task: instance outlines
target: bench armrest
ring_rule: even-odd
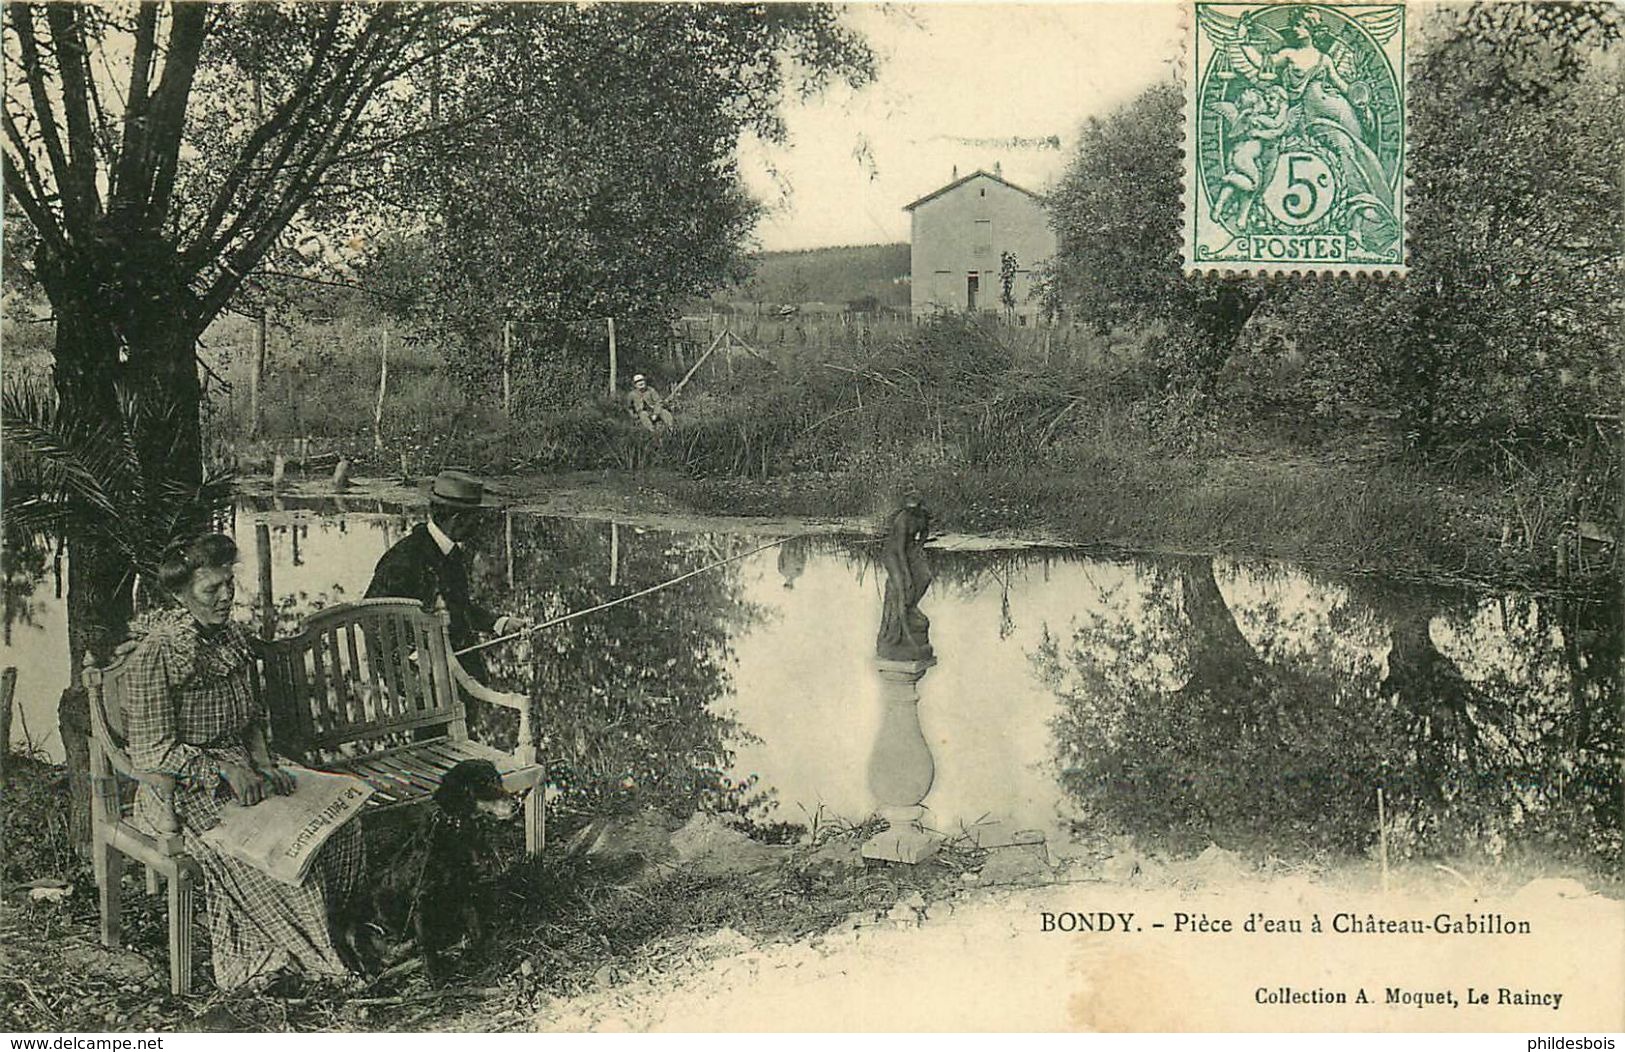
[[[475,680],[466,670],[454,653],[448,659],[455,685],[473,698],[482,702],[512,709],[519,715],[518,746],[515,752],[516,758],[527,764],[535,762],[536,748],[531,716],[534,708],[534,700],[520,693],[498,691]]]
[[[453,654],[450,661],[450,666],[456,684],[470,696],[480,701],[513,709],[522,713],[528,712],[531,706],[531,699],[522,694],[498,691],[483,684],[473,678]]]
[[[152,788],[161,805],[157,832],[166,836],[180,833],[181,826],[174,807],[175,794],[177,779],[172,775],[156,772],[138,771],[136,775],[137,780]]]

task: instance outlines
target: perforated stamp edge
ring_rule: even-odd
[[[1412,191],[1410,169],[1411,94],[1414,86],[1410,66],[1414,26],[1410,5],[1403,0],[1391,0],[1387,3],[1289,0],[1208,0],[1207,6],[1284,7],[1363,9],[1398,6],[1405,12],[1398,36],[1400,60],[1396,78],[1399,90],[1404,131],[1401,137],[1398,181],[1401,264],[1350,264],[1252,263],[1238,268],[1233,261],[1199,261],[1193,257],[1200,224],[1197,213],[1204,199],[1197,187],[1199,155],[1197,108],[1200,69],[1197,65],[1199,23],[1196,0],[1181,0],[1181,48],[1176,65],[1182,93],[1182,117],[1180,257],[1187,278],[1253,278],[1280,281],[1319,281],[1336,279],[1383,282],[1405,278],[1411,262],[1409,203]]]

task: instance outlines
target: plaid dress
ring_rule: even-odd
[[[217,823],[220,805],[230,794],[217,768],[224,763],[248,765],[247,732],[256,724],[264,728],[264,714],[250,677],[252,655],[245,632],[233,623],[210,629],[182,611],[159,621],[130,657],[125,718],[130,758],[138,768],[176,775],[175,809],[188,851],[203,869],[216,986],[226,990],[290,966],[315,975],[341,975],[348,972],[334,948],[330,920],[359,884],[363,859],[360,822],[347,822],[323,845],[304,884],[289,886],[250,866],[218,854],[196,835]],[[155,793],[142,784],[136,799],[136,818],[155,828],[163,807]]]

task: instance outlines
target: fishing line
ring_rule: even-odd
[[[454,656],[460,656],[505,642],[514,640],[581,617],[608,609],[667,588],[692,578],[786,543],[791,537],[784,537],[732,556],[727,557],[652,586],[590,607],[568,613],[533,626],[529,626],[455,651]]]

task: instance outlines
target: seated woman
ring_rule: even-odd
[[[340,919],[362,872],[363,852],[360,822],[348,822],[323,845],[304,884],[294,887],[213,850],[196,835],[215,824],[222,802],[231,799],[251,807],[270,794],[291,791],[292,775],[277,766],[268,749],[265,712],[255,692],[248,635],[230,620],[234,595],[233,567],[238,551],[229,536],[213,534],[170,548],[159,567],[159,583],[179,599],[182,609],[162,617],[131,654],[126,717],[129,751],[134,765],[176,778],[173,806],[188,850],[203,870],[215,984],[225,990],[297,970],[313,976],[345,976],[354,958]],[[137,817],[155,829],[167,824],[167,813],[156,791],[143,782],[136,801]]]

